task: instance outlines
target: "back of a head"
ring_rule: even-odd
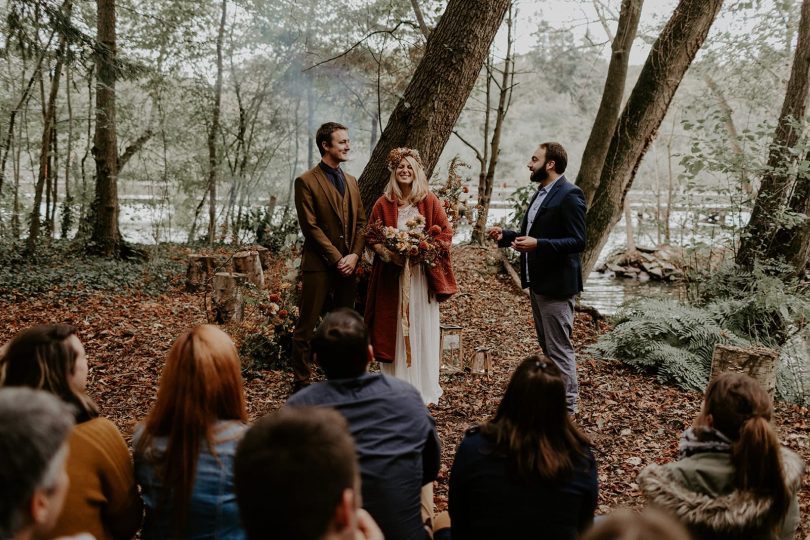
[[[176,340],[169,352],[159,385],[156,403],[145,420],[143,433],[135,449],[137,453],[149,459],[153,458],[165,484],[172,486],[172,513],[177,516],[177,523],[184,523],[195,480],[196,467],[200,449],[205,441],[213,445],[213,424],[219,420],[247,421],[247,416],[240,362],[237,351],[230,337],[216,326],[203,324],[187,331]],[[152,453],[147,451],[154,437],[167,437],[166,452]]]
[[[0,389],[0,479],[0,538],[12,538],[23,528],[28,526],[31,518],[29,514],[31,497],[37,489],[49,490],[54,488],[64,463],[65,444],[73,425],[73,414],[69,406],[50,393],[23,387]]]
[[[6,387],[19,387],[24,386],[49,392],[75,407],[78,421],[82,421],[98,416],[98,408],[83,390],[75,388],[71,381],[76,366],[77,354],[68,339],[76,333],[75,327],[64,324],[46,324],[31,327],[17,333],[7,345],[0,359],[0,385]]]
[[[780,444],[775,430],[771,424],[773,409],[769,395],[759,383],[745,374],[728,372],[720,375],[710,383],[706,391],[703,410],[699,422],[707,423],[731,440],[731,459],[735,469],[735,484],[740,490],[753,492],[773,500],[773,505],[769,517],[775,527],[787,512],[791,496],[785,483]]]
[[[690,540],[690,535],[682,525],[664,513],[649,508],[640,514],[626,509],[620,509],[600,520],[594,526],[583,538],[583,540]]]
[[[313,355],[329,379],[355,378],[366,372],[368,364],[368,356],[369,336],[364,320],[360,314],[350,308],[341,308],[326,314],[312,337],[311,346]]]
[[[282,409],[257,421],[246,434],[238,448],[235,463],[235,486],[242,521],[249,538],[255,540],[270,538],[294,538],[298,540],[317,540],[326,532],[345,490],[357,488],[358,470],[354,444],[343,416],[331,409],[298,407]]]
[[[545,479],[555,479],[571,470],[573,454],[583,452],[589,441],[574,425],[569,417],[566,405],[565,384],[559,369],[548,357],[535,355],[524,359],[514,372],[493,420],[481,426],[482,433],[495,441],[497,446],[509,456],[521,476],[538,475]]]

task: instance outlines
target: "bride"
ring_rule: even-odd
[[[377,361],[381,363],[381,372],[408,381],[419,390],[425,404],[436,403],[443,392],[439,384],[440,344],[439,303],[458,291],[450,259],[450,247],[453,231],[440,201],[430,190],[418,151],[407,148],[394,148],[389,155],[387,162],[391,175],[383,196],[375,202],[369,223],[380,221],[382,225],[404,230],[421,215],[424,220],[425,231],[431,231],[444,248],[443,255],[434,266],[429,267],[393,252],[380,243],[369,244],[375,253],[369,284],[365,312],[365,317]]]

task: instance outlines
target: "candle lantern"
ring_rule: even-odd
[[[463,354],[462,327],[455,325],[440,325],[440,353],[441,367],[447,371],[453,373],[463,371]]]
[[[492,365],[491,360],[490,349],[486,347],[479,347],[475,349],[475,353],[471,361],[470,370],[472,374],[489,376],[492,370]]]

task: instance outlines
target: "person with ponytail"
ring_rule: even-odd
[[[457,451],[449,479],[449,513],[452,540],[471,540],[545,538],[559,540],[576,539],[591,526],[598,497],[597,471],[589,440],[575,425],[567,410],[565,381],[560,370],[552,360],[544,356],[535,355],[527,358],[516,368],[494,417],[480,426],[468,430]]]
[[[136,477],[142,489],[146,510],[142,538],[146,540],[184,539],[189,540],[245,540],[245,533],[241,527],[234,485],[234,462],[237,446],[247,429],[247,416],[240,361],[236,348],[227,334],[214,325],[200,325],[186,332],[177,339],[169,352],[161,378],[156,403],[147,417],[136,429],[134,437]]]
[[[687,527],[696,539],[720,539],[745,538],[749,540],[793,539],[799,520],[799,512],[797,494],[804,468],[802,460],[793,452],[781,446],[771,421],[773,409],[769,395],[755,380],[743,374],[729,372],[718,376],[707,388],[702,410],[692,427],[681,436],[679,461],[663,465],[649,465],[639,474],[638,483],[647,500],[653,505],[673,514]]]

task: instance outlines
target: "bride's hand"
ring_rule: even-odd
[[[390,261],[391,263],[401,267],[404,267],[406,260],[405,255],[393,252],[389,252],[390,254]]]

